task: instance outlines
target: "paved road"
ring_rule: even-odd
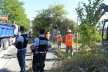
[[[17,50],[14,46],[10,46],[7,50],[2,50],[0,53],[0,72],[14,72],[12,71],[17,72],[20,70],[16,56]],[[28,62],[29,64],[31,59],[32,59],[29,47],[31,45],[28,45],[27,49],[26,60],[27,66],[28,64]]]
[[[19,72],[20,69],[17,61],[16,54],[17,50],[14,46],[10,46],[7,50],[4,50],[0,51],[0,72]],[[45,70],[49,70],[54,62],[58,59],[57,58],[54,54],[52,50],[50,49],[48,53],[47,54],[46,62],[44,63],[46,63]],[[29,48],[30,45],[29,44],[27,48],[26,59],[26,70],[28,70],[28,69],[31,65],[32,60],[32,56],[31,52]]]

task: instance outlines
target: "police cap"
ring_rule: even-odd
[[[24,26],[20,26],[20,31],[25,31],[25,30]]]
[[[45,30],[41,28],[39,31],[40,34],[44,34]]]

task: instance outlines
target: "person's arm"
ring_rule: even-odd
[[[48,48],[52,48],[52,46],[50,41],[48,41]]]
[[[33,45],[31,45],[30,48],[32,50],[36,49],[37,48]]]
[[[36,49],[36,46],[40,45],[39,44],[39,39],[38,38],[34,39],[34,40],[31,46],[30,47],[31,51]]]
[[[18,42],[22,40],[21,36],[18,36],[18,37],[13,44],[15,47],[18,43]]]
[[[61,43],[63,41],[63,37],[61,35]]]
[[[18,40],[16,40],[13,44],[13,45],[17,45],[18,44]]]

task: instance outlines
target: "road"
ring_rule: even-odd
[[[0,72],[19,72],[20,69],[18,63],[16,56],[17,50],[14,46],[10,46],[7,50],[4,50],[0,51]],[[50,49],[48,53],[47,54],[46,60],[45,65],[46,63],[45,69],[46,71],[50,69],[52,65],[57,59],[57,58],[54,54],[52,50]],[[32,55],[31,51],[29,47],[30,47],[30,43],[27,47],[26,60],[26,69],[27,71],[29,67],[30,69],[32,60]]]

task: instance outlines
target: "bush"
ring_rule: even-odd
[[[61,52],[55,54],[59,57],[60,61],[57,61],[53,66],[51,69],[51,72],[108,72],[108,59],[106,55],[105,56],[104,52],[102,52],[100,48],[96,47],[98,48],[94,48],[93,50],[85,51],[87,50],[82,50],[77,53],[76,52],[72,58],[68,57],[70,56],[66,57],[65,53]]]

